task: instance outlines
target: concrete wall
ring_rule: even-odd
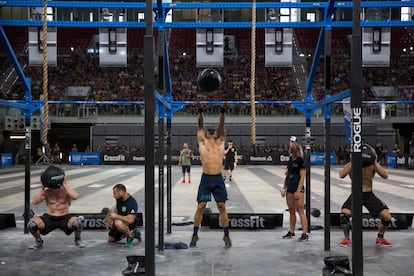
[[[92,144],[94,150],[99,145],[103,145],[107,143],[115,143],[119,145],[134,145],[139,146],[144,144],[145,138],[145,129],[143,124],[97,124],[92,127]],[[301,142],[305,132],[305,125],[297,123],[295,124],[256,124],[256,144],[287,144],[288,140],[291,135],[297,136]],[[197,125],[193,124],[175,123],[172,127],[171,131],[172,137],[172,149],[181,149],[183,143],[188,143],[192,149],[197,148],[196,136],[197,134]],[[251,128],[250,124],[234,123],[226,124],[227,141],[229,139],[234,141],[236,145],[240,146],[242,144],[251,145]],[[344,124],[331,124],[331,145],[346,145]],[[377,128],[375,124],[364,124],[363,133],[365,141],[373,145],[377,144]],[[324,128],[323,124],[319,123],[311,125],[312,136],[315,138],[315,145],[324,145]],[[158,142],[158,126],[155,124],[155,141]],[[214,128],[218,125],[210,124],[206,124],[206,128]]]

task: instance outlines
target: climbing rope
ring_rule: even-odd
[[[253,145],[256,143],[256,122],[255,89],[255,80],[256,76],[255,74],[256,52],[256,1],[252,1],[252,18],[251,41],[251,66],[250,89],[251,112],[251,141]]]
[[[48,140],[47,141],[48,134],[49,118],[48,114],[49,110],[48,101],[48,67],[47,44],[47,9],[48,5],[47,4],[47,0],[43,0],[43,15],[42,19],[43,23],[42,28],[42,37],[43,59],[43,84],[42,88],[44,105],[43,110],[43,119],[42,140],[42,144],[47,146]]]

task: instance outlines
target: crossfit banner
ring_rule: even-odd
[[[249,214],[243,213],[228,213],[229,220],[229,224],[230,228],[235,229],[275,229],[278,225],[280,228],[283,224],[283,214],[261,214],[253,213]],[[202,226],[208,226],[213,229],[222,228],[221,222],[218,213],[205,213],[203,217]]]
[[[388,229],[407,229],[412,227],[412,223],[414,214],[408,213],[391,213],[392,219]],[[379,224],[381,223],[381,219],[378,217],[373,217],[369,214],[365,213],[362,216],[362,227],[365,229],[378,229]],[[340,213],[331,213],[331,226],[340,226]]]
[[[106,225],[105,218],[106,214],[102,213],[84,213],[82,214],[75,214],[82,220],[85,231],[86,230],[106,230]],[[138,227],[139,226],[143,226],[143,218],[142,213],[138,213],[137,215],[139,219]]]

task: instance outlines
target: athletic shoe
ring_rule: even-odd
[[[27,248],[35,250],[42,248],[43,244],[43,240],[39,240],[41,241],[37,241],[32,245]]]
[[[84,243],[81,239],[77,239],[76,241],[75,239],[75,245],[79,248],[84,248],[86,247],[86,243]]]
[[[347,238],[343,239],[339,244],[341,247],[347,247],[351,245],[352,245],[352,243],[351,239]]]
[[[392,247],[392,243],[387,240],[383,238],[376,238],[376,244],[377,246],[388,247]]]
[[[300,241],[307,241],[309,238],[308,234],[304,233],[302,233],[301,237],[297,240]]]
[[[138,239],[138,241],[142,241],[142,238],[140,230],[137,228],[136,227],[133,231],[134,238]]]
[[[197,235],[193,235],[191,239],[190,246],[191,247],[195,247],[199,238]]]
[[[191,180],[189,180],[188,183],[191,184]]]
[[[230,238],[228,235],[224,235],[223,240],[225,244],[225,247],[226,249],[231,247],[232,245]]]
[[[295,237],[295,233],[293,233],[289,231],[288,232],[287,234],[283,236],[283,239],[293,239],[291,238]]]
[[[230,176],[229,181],[232,182],[232,178]]]
[[[181,183],[185,183],[185,182],[184,178]]]
[[[127,237],[127,241],[125,242],[124,247],[128,247],[128,248],[133,246],[133,239],[135,238],[131,237]]]

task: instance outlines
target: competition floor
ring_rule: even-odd
[[[324,230],[316,230],[311,232],[309,241],[283,240],[282,236],[288,231],[288,215],[285,201],[280,197],[279,190],[283,180],[285,168],[280,166],[238,166],[234,173],[234,181],[228,186],[229,199],[227,206],[229,213],[284,213],[283,227],[267,230],[234,230],[230,233],[233,245],[231,249],[224,249],[221,230],[214,230],[204,227],[200,230],[197,247],[188,249],[156,251],[156,275],[297,275],[322,275],[325,256],[334,256],[343,255],[352,258],[352,248],[342,248],[337,245],[344,235],[338,227],[331,228],[330,250],[324,251]],[[126,255],[145,255],[145,239],[131,248],[124,248],[122,244],[110,244],[106,242],[107,232],[99,230],[85,230],[81,236],[87,244],[86,248],[81,249],[74,247],[73,236],[67,236],[58,230],[44,237],[44,247],[36,252],[26,248],[34,242],[30,234],[24,234],[22,213],[24,209],[24,166],[0,169],[0,213],[15,213],[17,227],[0,230],[0,276],[33,275],[120,275],[127,266]],[[112,186],[117,183],[123,183],[139,202],[140,209],[145,215],[144,180],[144,166],[63,166],[69,179],[68,183],[79,193],[80,198],[72,204],[71,213],[99,213],[103,207],[113,207]],[[410,227],[406,230],[393,230],[386,233],[386,238],[393,242],[393,248],[380,248],[375,246],[376,231],[363,230],[363,266],[364,275],[412,275],[414,268],[414,229]],[[375,178],[374,191],[390,208],[391,213],[414,213],[414,170],[396,169],[389,169],[390,176],[388,180],[384,180],[379,177]],[[192,166],[192,184],[181,184],[181,169],[173,166],[172,213],[172,222],[178,222],[192,220],[196,204],[195,199],[202,167]],[[323,225],[324,201],[324,166],[313,166],[311,170],[311,206],[321,210],[322,216],[318,218],[312,218],[312,225]],[[340,167],[334,165],[331,169],[331,212],[338,213],[342,203],[350,193],[351,187],[349,179],[339,179],[338,174]],[[165,242],[181,242],[188,243],[192,234],[192,225],[185,226],[172,226],[172,234],[164,234]],[[32,166],[31,173],[32,194],[40,184],[40,172],[46,166]],[[38,215],[47,209],[43,203],[30,208]],[[209,206],[213,212],[218,212],[213,201]],[[156,168],[154,183],[158,183],[158,168]],[[158,185],[156,185],[156,200],[158,197]],[[156,219],[159,211],[156,207]]]

